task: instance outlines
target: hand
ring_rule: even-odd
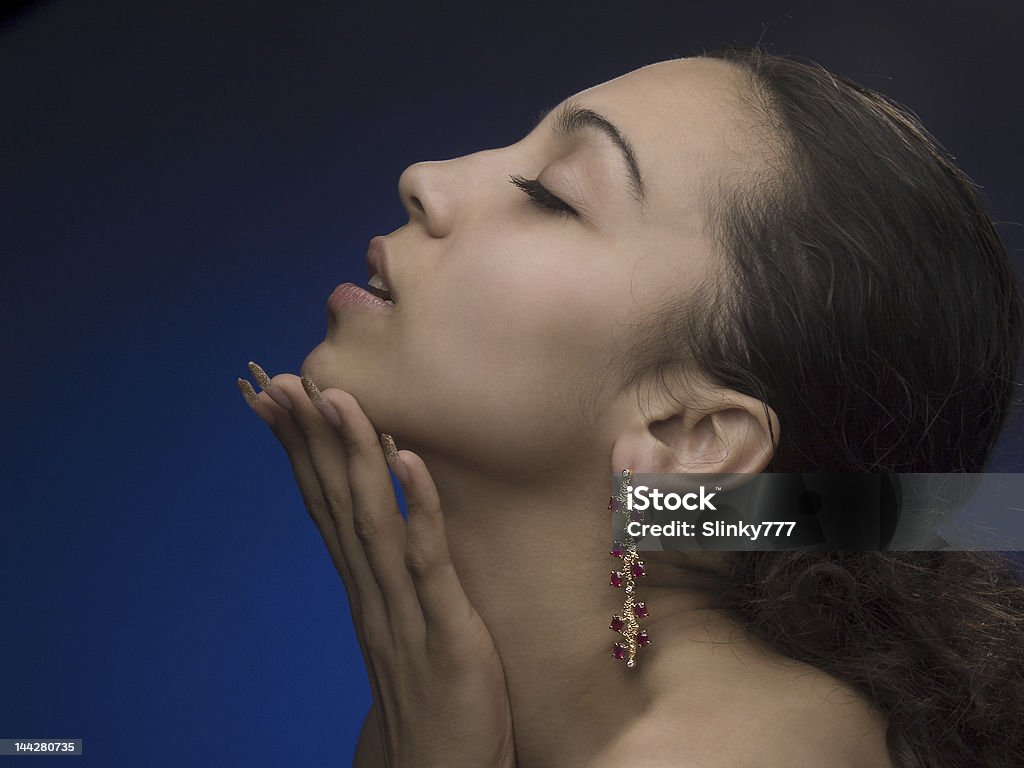
[[[265,390],[256,396],[250,386],[246,397],[255,412],[268,423],[286,451],[307,510],[317,526],[345,586],[375,701],[386,763],[391,768],[444,766],[448,768],[513,768],[515,760],[511,713],[503,668],[489,631],[468,599],[451,562],[437,490],[423,461],[409,450],[398,451],[386,461],[374,428],[352,395],[334,387],[319,394],[311,381],[306,388],[295,375],[281,374],[269,380],[259,367],[250,369]],[[388,462],[402,485],[407,504],[408,524],[401,516],[388,473]]]

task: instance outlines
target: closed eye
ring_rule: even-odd
[[[519,175],[514,175],[508,180],[528,195],[533,203],[544,209],[564,215],[579,218],[579,213],[571,206],[553,194],[536,179],[528,179]]]

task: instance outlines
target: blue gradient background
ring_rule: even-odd
[[[336,283],[363,276],[366,242],[406,221],[395,190],[400,172],[412,161],[447,158],[515,141],[531,128],[538,111],[583,88],[649,62],[762,38],[778,52],[810,57],[910,105],[986,192],[1000,221],[1024,221],[1020,44],[1024,6],[1013,2],[913,3],[904,10],[828,2],[504,4],[501,11],[466,3],[354,5],[324,2],[67,2],[39,3],[0,26],[0,257],[3,263],[0,530],[0,737],[83,737],[86,756],[71,763],[101,766],[348,765],[370,696],[340,581],[303,507],[283,450],[241,399],[234,382],[253,358],[273,372],[295,371],[325,330],[324,302]],[[1024,471],[1024,427],[1018,410],[991,465],[993,471]],[[1001,229],[1020,271],[1021,228],[1011,223]],[[0,766],[68,764],[54,758],[9,758]]]

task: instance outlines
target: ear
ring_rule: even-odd
[[[615,441],[612,453],[613,474],[629,467],[634,473],[760,473],[774,456],[773,435],[777,444],[780,434],[778,417],[773,410],[760,400],[724,387],[690,381],[677,399],[666,393],[653,396],[644,409],[634,402],[628,421]]]

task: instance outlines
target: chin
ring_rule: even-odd
[[[358,398],[357,392],[364,391],[357,383],[362,377],[363,372],[339,359],[339,352],[337,348],[324,341],[310,351],[303,361],[299,370],[299,375],[310,378],[318,387],[322,391],[330,387],[341,388]]]
[[[301,376],[305,376],[317,383],[321,382],[325,367],[323,357],[327,353],[325,341],[309,352],[301,365],[299,372]]]

